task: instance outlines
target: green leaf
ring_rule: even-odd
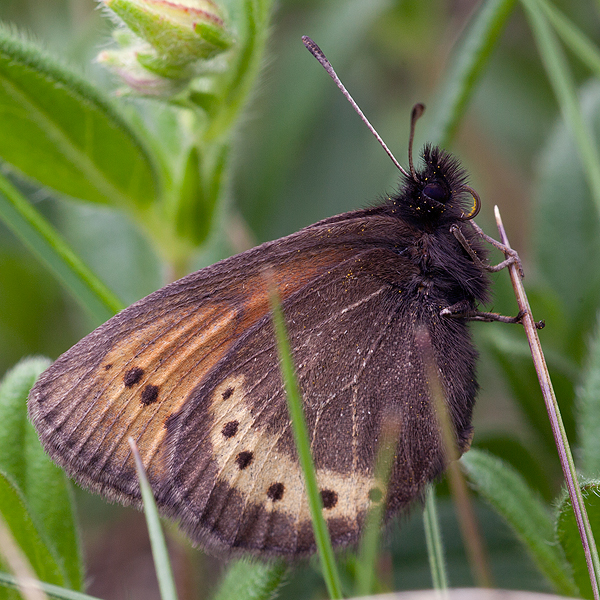
[[[36,46],[11,32],[5,27],[0,27],[0,115],[2,123],[0,130],[0,157],[20,171],[43,185],[76,198],[138,210],[148,207],[159,194],[158,177],[152,159],[134,130],[102,95],[82,78],[53,61]]]
[[[74,509],[70,483],[63,472],[46,455],[27,416],[27,395],[38,375],[51,364],[45,358],[31,358],[24,360],[6,374],[0,385],[0,468],[6,480],[5,486],[14,487],[22,508],[27,514],[26,518],[18,510],[14,518],[33,522],[35,531],[60,568],[61,579],[43,580],[77,589],[82,589],[83,571],[77,529],[75,524]],[[42,572],[36,571],[42,579]]]
[[[57,585],[65,585],[64,572],[56,556],[48,546],[41,532],[31,517],[31,514],[22,495],[15,484],[0,470],[0,513],[3,517],[16,543],[27,559],[36,575],[40,580]],[[2,564],[2,568],[6,570],[6,565]]]
[[[21,362],[6,374],[0,383],[0,468],[24,491],[28,484],[27,463],[29,455],[27,447],[30,442],[29,435],[31,427],[27,418],[26,402],[28,393],[38,377],[51,363],[47,358],[29,358]],[[38,442],[40,454],[44,455]]]
[[[483,496],[508,523],[525,546],[539,569],[553,585],[557,592],[573,596],[578,595],[578,591],[570,575],[568,567],[561,553],[554,543],[554,525],[548,509],[535,492],[529,488],[520,474],[507,464],[490,454],[472,449],[462,457],[461,462],[466,471],[470,481],[479,494]]]
[[[476,438],[476,448],[487,452],[504,461],[518,470],[530,487],[537,490],[546,502],[550,502],[554,499],[555,491],[547,468],[546,461],[541,461],[538,456],[539,452],[539,445],[532,439],[522,440],[517,437],[518,431],[511,434],[501,431],[488,431],[486,432],[478,432]],[[547,428],[547,416],[545,424]]]
[[[224,579],[212,600],[269,600],[273,598],[280,587],[288,570],[286,562],[281,560],[265,563],[242,559],[230,564]]]
[[[556,524],[556,533],[567,560],[571,567],[575,581],[579,588],[583,597],[590,599],[594,597],[592,591],[585,557],[571,502],[569,496],[565,494],[558,508],[558,516]],[[600,481],[591,481],[580,486],[592,530],[597,534],[600,530]]]
[[[510,385],[513,396],[518,402],[524,416],[537,434],[536,442],[538,446],[537,451],[538,455],[545,451],[549,456],[555,456],[556,450],[555,442],[551,430],[548,426],[548,416],[540,389],[538,380],[528,346],[524,340],[521,332],[503,327],[490,326],[483,334],[487,349],[492,353],[501,368],[506,381]],[[569,396],[561,397],[561,407],[566,428],[569,433],[574,431],[574,426]],[[563,384],[564,375],[551,364],[554,384],[558,390],[558,383]]]

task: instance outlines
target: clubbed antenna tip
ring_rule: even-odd
[[[396,166],[405,176],[416,178],[412,164],[412,139],[414,131],[414,121],[416,121],[424,109],[423,105],[416,105],[413,109],[413,121],[411,127],[411,140],[409,150],[409,162],[411,169],[411,175],[403,168],[391,152],[381,137],[370,123],[362,111],[346,89],[335,72],[332,66],[321,49],[312,39],[307,36],[303,36],[302,41],[306,47],[321,64],[333,80],[357,113],[375,137]],[[417,106],[421,106],[421,111],[417,117],[414,117]]]

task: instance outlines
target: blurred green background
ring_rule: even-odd
[[[395,188],[398,173],[383,151],[299,39],[308,34],[323,48],[350,92],[402,164],[406,164],[410,108],[416,101],[434,106],[456,42],[479,3],[471,1],[281,0],[276,6],[271,37],[261,79],[237,129],[234,150],[235,175],[208,244],[193,261],[198,268],[263,241],[280,237],[327,216],[369,205]],[[569,435],[576,441],[573,401],[600,297],[600,226],[573,144],[565,129],[524,14],[517,4],[450,149],[460,157],[484,203],[478,223],[494,237],[493,206],[499,205],[510,239],[523,259],[535,317],[546,319],[547,327],[541,332]],[[512,462],[547,501],[555,496],[560,486],[560,471],[540,394],[529,366],[523,332],[516,328],[478,323],[473,326],[481,350],[480,375],[481,391],[475,415],[475,445],[488,448]],[[10,232],[0,223],[0,373],[28,354],[56,357],[97,325]],[[53,223],[91,268],[128,304],[165,284],[166,272],[149,243],[123,214],[57,197],[17,178],[32,203]],[[158,598],[142,515],[112,506],[81,492],[79,503],[91,593],[106,598]],[[92,60],[110,36],[110,22],[92,0],[1,0],[0,19],[30,33],[42,45],[86,73],[101,89],[114,90],[118,83]],[[392,589],[431,587],[419,509],[390,528],[382,568]],[[547,590],[546,585],[506,526],[483,503],[476,503],[498,587]],[[181,598],[204,598],[216,583],[222,563],[192,549],[173,526],[170,538]],[[442,486],[440,507],[452,586],[472,584],[454,516]],[[324,586],[310,561],[297,570],[281,593],[282,598],[325,597]],[[600,35],[597,3],[565,1],[554,3],[597,44]],[[578,62],[571,62],[591,128],[597,123],[600,86]],[[506,272],[493,275],[495,294],[491,309],[508,315],[517,312]],[[170,111],[145,100],[136,102],[151,118],[168,124]],[[427,139],[431,110],[417,126],[416,149]]]

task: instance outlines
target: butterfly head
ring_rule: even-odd
[[[443,225],[449,222],[472,219],[479,211],[480,202],[477,194],[466,182],[466,174],[457,159],[439,147],[427,144],[422,151],[423,166],[419,169],[411,168],[411,174],[404,174],[400,193],[394,200],[396,207],[403,217],[416,224],[427,226]]]

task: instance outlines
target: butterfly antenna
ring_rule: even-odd
[[[399,170],[406,176],[410,176],[393,155],[383,140],[368,120],[362,111],[347,90],[335,72],[332,66],[318,45],[312,39],[307,36],[303,36],[302,41],[306,47],[320,63],[334,81],[340,90],[366,125]],[[414,123],[419,115],[413,121],[411,127],[411,136],[414,128]],[[415,177],[411,159],[410,163],[411,167],[411,171],[414,179]],[[411,145],[409,148],[409,157],[411,153],[412,137],[411,138]]]
[[[408,152],[409,166],[410,172],[413,179],[415,181],[418,183],[418,179],[416,173],[413,163],[413,143],[414,139],[415,127],[417,120],[423,115],[425,108],[424,104],[418,103],[414,105],[411,114],[411,122],[409,142]]]

